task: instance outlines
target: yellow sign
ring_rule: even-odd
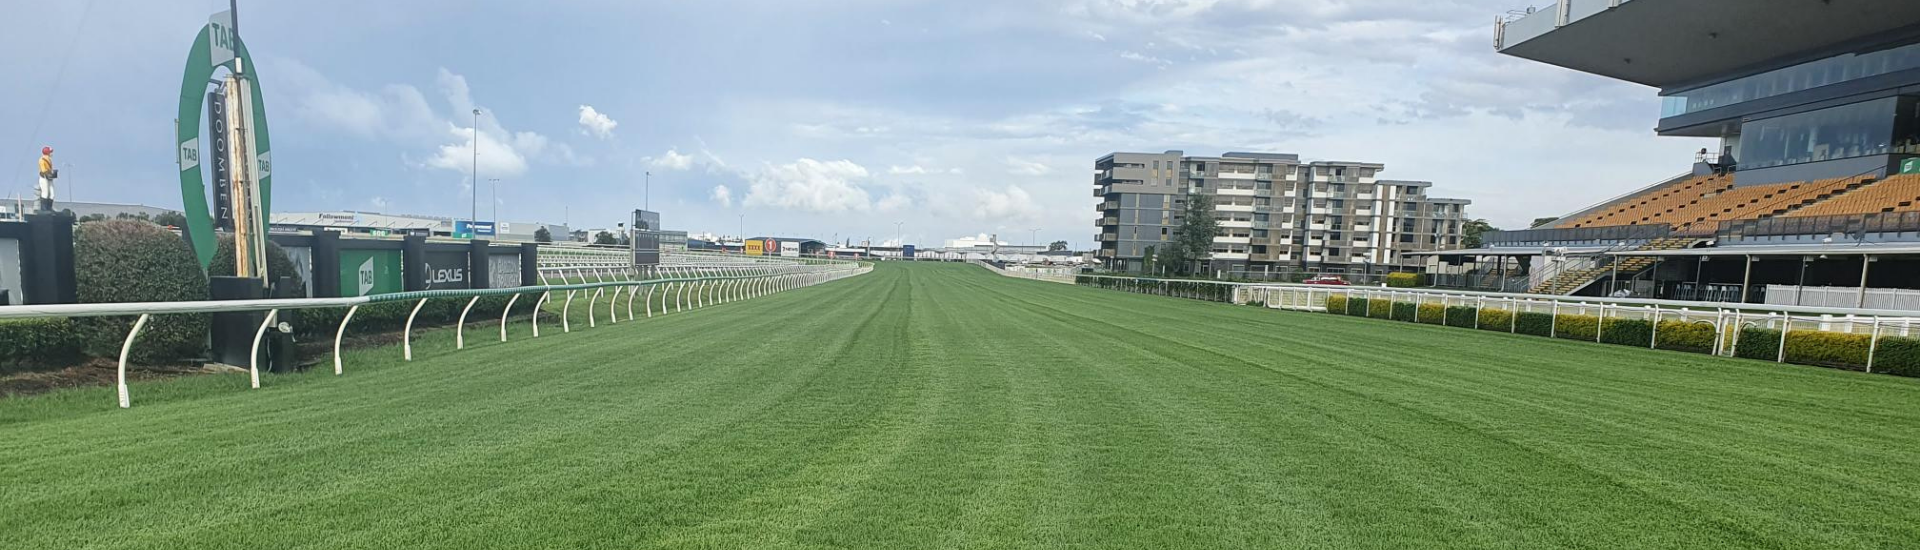
[[[756,256],[763,255],[762,241],[758,240],[746,240],[744,247],[744,253],[747,255],[752,255]]]

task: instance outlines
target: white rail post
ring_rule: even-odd
[[[685,296],[685,292],[687,284],[683,282],[677,285],[678,286],[674,300],[675,310],[676,313],[684,311],[683,301]]]
[[[575,290],[569,290],[563,305],[562,319],[563,333],[570,333],[570,306],[575,294]]]
[[[337,330],[333,349],[334,353],[334,372],[337,376],[343,374],[343,364],[341,354],[341,345],[345,331],[348,325],[360,306],[356,304],[350,307],[340,324]]]
[[[499,325],[499,337],[501,342],[507,342],[507,324],[511,309],[521,294],[515,293],[510,296],[510,300],[503,309]]]
[[[258,364],[260,344],[267,329],[274,324],[277,318],[277,309],[270,309],[261,325],[257,328],[250,350],[249,364],[251,387],[255,389],[260,388]]]
[[[543,291],[542,295],[536,302],[536,304],[531,313],[530,323],[532,328],[532,336],[536,338],[539,337],[538,317],[545,303],[550,299],[551,291]]]
[[[616,324],[618,321],[618,312],[616,308],[618,304],[618,298],[620,294],[625,287],[621,286],[614,286],[614,290],[609,298],[609,320],[610,324]]]
[[[411,361],[413,356],[411,344],[411,329],[415,318],[428,299],[423,297],[411,311],[404,326],[403,333],[403,352],[405,361]]]
[[[1553,305],[1553,313],[1549,313],[1548,326],[1548,338],[1559,338],[1559,300],[1550,300]]]
[[[120,408],[130,408],[130,393],[126,378],[126,369],[131,347],[139,334],[144,328],[150,318],[150,314],[140,314],[123,343],[118,363],[117,376],[117,384],[118,404]]]
[[[653,317],[651,298],[655,291],[658,285],[652,284],[646,284],[647,293],[646,296],[642,301],[647,319]]]
[[[1784,363],[1785,351],[1788,337],[1791,327],[1792,319],[1790,314],[1783,314],[1782,330],[1780,332],[1780,337],[1777,361],[1779,363]]]
[[[634,301],[638,296],[639,290],[638,286],[628,287],[628,299],[626,303],[626,310],[628,314],[628,320],[631,321],[635,319],[635,317],[632,306]]]
[[[587,308],[589,313],[589,323],[590,328],[597,327],[595,308],[597,304],[597,300],[603,292],[603,288],[596,288],[590,298],[590,302]]]
[[[1865,370],[1869,374],[1873,372],[1873,367],[1881,330],[1881,317],[1877,315],[1872,317],[1872,325],[1869,350],[1866,361]]]
[[[1726,351],[1727,356],[1737,356],[1737,349],[1743,332],[1745,327],[1743,319],[1743,312],[1736,309],[1733,313],[1733,322],[1731,328],[1731,332],[1728,337],[1729,341]]]
[[[463,308],[456,324],[456,350],[464,349],[464,325],[469,312],[476,303],[480,296],[474,295]]]
[[[1603,341],[1602,336],[1604,332],[1604,323],[1611,306],[1609,303],[1602,303],[1600,306],[1600,312],[1599,317],[1596,323],[1596,333],[1595,342],[1599,343]]]
[[[1658,326],[1660,322],[1660,310],[1658,304],[1650,305],[1652,312],[1652,319],[1651,323],[1649,349],[1657,349],[1657,340]],[[1685,319],[1683,314],[1682,320],[1684,323]]]

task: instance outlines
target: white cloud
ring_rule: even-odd
[[[913,202],[911,198],[896,192],[885,197],[875,203],[876,210],[883,212],[895,212],[904,210],[912,206]]]
[[[1039,207],[1030,194],[1020,187],[1009,185],[1002,190],[980,189],[974,190],[975,206],[973,214],[978,219],[992,221],[1018,221],[1035,220],[1041,217],[1043,210]]]
[[[929,173],[929,170],[924,167],[917,165],[906,166],[908,167],[896,166],[890,166],[887,172],[891,175],[916,175]]]
[[[670,149],[659,157],[648,157],[647,162],[649,167],[657,169],[683,171],[690,169],[694,163],[694,158],[690,155],[680,153],[675,149]]]
[[[366,139],[379,140],[400,148],[402,158],[423,159],[410,162],[417,166],[454,171],[471,178],[476,163],[483,177],[516,177],[525,174],[533,161],[579,166],[592,164],[591,159],[578,156],[568,144],[555,142],[538,132],[511,130],[502,126],[495,116],[483,110],[476,133],[472,92],[465,78],[441,67],[434,79],[450,114],[439,113],[416,86],[401,84],[388,84],[376,92],[360,90],[332,81],[310,67],[290,59],[274,59],[275,69],[285,71],[291,88],[304,91],[295,96],[293,109],[299,117],[320,127],[342,131]]]
[[[731,207],[733,202],[731,190],[725,185],[715,185],[710,192],[710,198],[719,204],[723,208],[727,208]]]
[[[839,213],[870,210],[871,206],[869,193],[857,183],[870,177],[869,170],[849,160],[821,161],[803,157],[794,163],[768,166],[750,176],[751,185],[742,203],[751,206],[765,206],[816,213]]]
[[[598,112],[594,107],[587,105],[579,105],[579,122],[583,134],[597,137],[604,140],[610,138],[614,129],[619,123],[603,113]]]
[[[1039,176],[1051,173],[1052,169],[1048,166],[1042,163],[1009,157],[1006,161],[1010,167],[1009,171],[1014,174],[1019,175]]]
[[[376,212],[385,212],[389,205],[389,201],[383,197],[379,196],[370,198],[369,203]]]

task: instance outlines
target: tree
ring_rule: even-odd
[[[177,228],[181,228],[187,226],[187,221],[182,213],[174,211],[167,211],[154,217],[152,221],[159,225]]]
[[[1481,247],[1483,243],[1482,234],[1489,231],[1498,231],[1499,229],[1490,225],[1485,219],[1476,219],[1463,223],[1461,247],[1469,249]]]
[[[1544,217],[1540,218],[1535,218],[1528,227],[1530,228],[1538,228],[1555,222],[1559,220],[1559,217]]]
[[[600,245],[618,245],[618,239],[611,233],[607,231],[600,231],[594,235],[593,244]]]
[[[537,229],[534,233],[534,241],[542,243],[549,243],[553,242],[552,235],[550,231],[547,227],[543,226]]]
[[[1173,246],[1168,249],[1163,260],[1175,274],[1189,275],[1195,272],[1196,263],[1210,259],[1213,241],[1219,230],[1217,221],[1214,217],[1211,199],[1205,195],[1190,195],[1183,208],[1180,225],[1175,234]]]
[[[1068,243],[1063,240],[1061,241],[1053,241],[1048,247],[1048,251],[1067,251],[1069,247]]]
[[[1142,271],[1147,274],[1151,275],[1155,273],[1156,255],[1156,246],[1146,246],[1143,252],[1142,262]]]

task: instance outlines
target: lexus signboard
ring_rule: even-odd
[[[429,251],[426,255],[425,280],[427,289],[435,290],[442,289],[464,289],[470,286],[468,274],[468,256],[465,252],[449,251]]]

